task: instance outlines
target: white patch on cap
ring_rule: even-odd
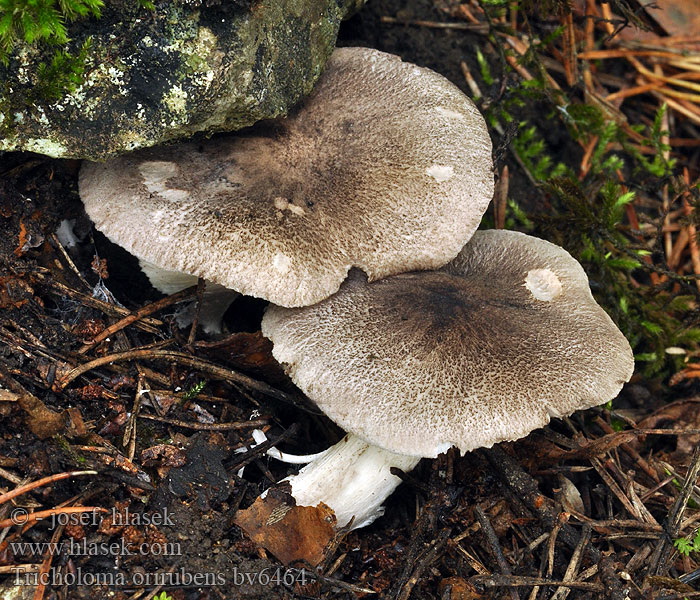
[[[162,197],[173,202],[179,202],[187,199],[190,195],[188,191],[177,189],[165,189],[159,192],[159,194]]]
[[[166,161],[147,161],[139,164],[138,168],[143,178],[145,186],[151,194],[158,195],[173,202],[179,202],[189,197],[190,193],[184,190],[170,188],[166,185],[168,180],[179,175],[180,171],[179,167],[174,163]]]
[[[439,106],[435,110],[442,115],[449,118],[460,119],[465,119],[465,114],[461,113],[454,110]]]
[[[449,180],[454,174],[454,169],[452,166],[438,165],[434,165],[426,169],[426,174],[433,178],[439,183]]]
[[[551,301],[561,294],[562,290],[561,282],[555,273],[549,269],[533,269],[528,272],[525,281],[524,285],[531,293],[535,299],[543,301]]]
[[[291,260],[289,257],[281,253],[277,253],[273,260],[273,265],[280,273],[285,274],[289,271]]]
[[[154,185],[158,186],[162,185],[169,179],[179,174],[179,169],[176,164],[168,161],[146,161],[139,164],[139,170],[144,179],[145,184],[150,190],[150,186]]]
[[[294,214],[300,216],[304,215],[305,213],[304,209],[301,207],[289,202],[286,198],[282,197],[276,197],[274,200],[274,205],[277,209],[281,211],[288,210]]]

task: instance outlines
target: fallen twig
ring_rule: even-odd
[[[497,536],[489,520],[481,507],[475,505],[474,512],[485,536],[490,549],[495,558],[498,565],[504,575],[511,575],[510,567],[503,554],[500,547]],[[511,594],[514,600],[518,600],[519,597],[516,590],[512,589]]]
[[[93,369],[107,364],[137,360],[167,360],[209,373],[213,377],[240,384],[269,396],[294,404],[296,400],[291,396],[263,382],[254,379],[236,371],[231,370],[181,352],[162,350],[137,350],[111,354],[90,361],[71,370],[55,383],[56,390],[63,390],[76,378]]]
[[[184,421],[176,419],[141,413],[137,415],[140,418],[160,422],[176,426],[205,431],[221,431],[245,429],[251,427],[256,428],[261,427],[267,424],[268,420],[255,420],[227,423],[199,423]]]
[[[147,305],[128,315],[106,328],[97,335],[88,343],[82,346],[78,352],[82,355],[110,336],[130,325],[164,308],[176,303],[186,300],[195,296],[197,292],[197,286],[192,286]]]
[[[14,498],[37,488],[62,480],[74,477],[92,475],[97,475],[97,471],[89,470],[83,471],[76,471],[60,473],[48,476],[26,484],[0,495],[0,505]]]
[[[489,27],[484,24],[476,24],[457,22],[440,22],[424,20],[400,19],[389,16],[381,16],[381,23],[397,25],[407,25],[431,28],[440,29],[466,30],[485,34],[489,32]]]
[[[476,575],[470,578],[470,582],[487,588],[496,587],[508,587],[512,588],[537,586],[564,587],[594,592],[603,592],[604,588],[601,584],[585,582],[573,581],[553,580],[544,578],[494,574],[489,576]]]
[[[661,539],[655,549],[650,561],[650,573],[657,575],[663,575],[668,573],[670,558],[674,551],[673,542],[680,534],[680,526],[689,500],[692,494],[700,472],[700,446],[696,446],[689,466],[687,474],[679,495],[669,511],[664,525],[668,536]]]

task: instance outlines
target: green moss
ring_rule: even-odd
[[[40,52],[47,58],[40,63],[37,72],[26,76],[33,79],[31,89],[17,95],[10,110],[14,112],[48,101],[55,101],[72,92],[83,83],[86,59],[90,50],[91,38],[87,39],[80,47],[71,52],[68,47],[70,40],[67,35],[66,24],[80,19],[92,17],[99,18],[104,5],[103,0],[0,0],[0,62],[7,67],[11,58],[23,54]],[[143,0],[137,0],[141,7],[153,9],[153,3]],[[7,111],[1,113],[7,118]]]
[[[9,56],[15,48],[17,44],[24,43],[29,45],[41,43],[52,45],[65,45],[68,41],[66,30],[66,23],[81,18],[89,16],[99,17],[103,4],[102,0],[0,0],[0,59],[4,64],[8,63]]]
[[[89,37],[74,56],[65,49],[58,49],[49,62],[40,62],[37,74],[37,84],[32,91],[37,100],[58,100],[66,94],[74,91],[83,81],[86,58],[92,43]]]
[[[194,399],[204,389],[206,385],[206,381],[202,380],[194,385],[183,393],[182,400],[187,401]]]

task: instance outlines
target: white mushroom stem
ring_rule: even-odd
[[[199,321],[205,333],[214,334],[222,332],[222,319],[229,306],[240,294],[235,291],[214,283],[207,281],[200,308]],[[152,263],[141,259],[138,264],[153,286],[161,292],[168,295],[172,294],[197,284],[199,278],[188,274],[161,268]],[[194,312],[186,309],[177,315],[177,322],[180,327],[186,327],[192,323],[194,316]]]
[[[364,527],[383,514],[384,509],[381,505],[401,482],[400,478],[390,473],[391,466],[409,472],[420,462],[420,457],[396,454],[371,445],[352,434],[347,434],[344,438],[294,475],[282,480],[290,482],[297,505],[306,506],[317,506],[321,501],[333,509],[337,520],[337,527],[344,527],[353,519],[351,529]]]

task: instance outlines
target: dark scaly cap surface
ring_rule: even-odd
[[[292,309],[269,306],[263,321],[263,334],[272,340],[274,357],[285,365],[296,385],[342,428],[392,452],[432,458],[453,445],[464,451],[522,437],[551,419],[612,400],[632,374],[634,364],[631,349],[625,337],[591,295],[585,271],[565,250],[548,242],[514,231],[478,231],[455,259],[441,270],[400,274],[372,283],[355,271],[337,294],[314,306]]]
[[[316,303],[336,291],[352,266],[361,268],[372,280],[403,271],[436,268],[453,259],[476,228],[493,194],[491,142],[483,119],[471,101],[457,87],[435,72],[402,62],[397,56],[362,48],[336,49],[313,95],[289,118],[255,126],[248,133],[222,136],[206,141],[149,149],[98,164],[84,163],[79,188],[88,214],[100,231],[141,259],[165,269],[181,271],[284,306],[299,306]]]

